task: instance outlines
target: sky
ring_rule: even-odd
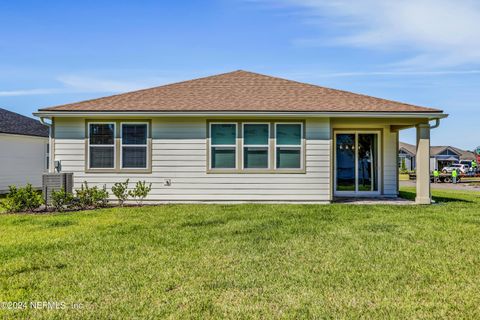
[[[0,107],[30,116],[39,108],[78,101],[241,69],[389,99],[442,109],[450,115],[432,134],[432,145],[452,145],[465,149],[474,149],[480,142],[480,0],[275,0],[151,1],[88,1],[21,1],[0,0]],[[415,132],[410,129],[401,132],[401,141],[415,143]]]

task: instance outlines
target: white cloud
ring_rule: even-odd
[[[398,64],[402,66],[445,67],[480,63],[480,1],[476,0],[280,0],[285,4],[301,8],[307,22],[319,25],[323,31],[327,30],[334,34],[333,44],[372,48],[377,50],[394,49],[412,53],[412,57]],[[325,39],[300,39],[296,42],[306,45],[325,43]]]
[[[42,88],[38,89],[34,89],[14,90],[10,90],[0,91],[0,96],[20,96],[37,95],[41,95],[52,94],[61,93],[62,91],[61,89],[49,88],[40,89]]]
[[[62,76],[58,77],[58,81],[59,81],[67,88],[74,91],[83,92],[108,92],[112,93],[133,91],[153,85],[150,81],[140,81],[136,82],[128,81],[119,81],[106,79],[102,79],[90,77],[77,76],[73,75],[68,76]]]
[[[132,91],[150,87],[160,85],[166,82],[166,79],[154,78],[148,78],[136,81],[121,81],[102,78],[80,76],[74,75],[65,75],[57,77],[57,81],[61,84],[56,88],[40,88],[26,89],[8,90],[0,91],[0,96],[17,96],[40,95],[75,93],[118,93]]]
[[[342,72],[324,73],[320,73],[316,76],[323,77],[353,77],[376,76],[431,76],[454,75],[476,75],[480,74],[480,70],[461,70],[457,71],[453,70],[435,71],[397,71],[382,71],[350,72]]]

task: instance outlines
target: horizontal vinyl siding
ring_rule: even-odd
[[[330,200],[330,130],[329,119],[306,120],[306,173],[296,174],[206,174],[207,145],[206,140],[207,132],[206,119],[192,118],[184,119],[156,118],[152,119],[152,174],[85,173],[85,128],[84,119],[56,119],[55,121],[55,160],[61,161],[63,171],[74,173],[75,187],[79,187],[83,181],[88,181],[91,185],[106,186],[109,190],[114,182],[122,182],[129,178],[131,188],[137,180],[144,180],[152,184],[152,190],[148,199],[154,201],[200,201],[204,200],[221,201],[326,201]],[[171,179],[171,186],[165,186],[165,179]]]
[[[391,132],[388,126],[384,131],[384,162],[383,166],[384,174],[384,195],[398,195],[398,186],[397,182],[398,176],[397,168],[398,164],[397,159],[398,154],[397,147],[397,137],[398,133],[394,132]]]
[[[42,184],[42,175],[46,170],[46,147],[48,142],[48,138],[33,137],[7,134],[0,134],[0,192],[5,192],[11,184],[18,187],[23,186],[29,183],[38,189]]]

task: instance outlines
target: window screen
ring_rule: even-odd
[[[122,168],[147,168],[147,157],[148,149],[147,141],[148,133],[148,126],[145,122],[141,124],[122,124],[122,151]]]
[[[267,169],[269,166],[269,124],[244,124],[243,127],[244,147],[243,154],[244,168],[249,169],[255,168],[258,169]]]
[[[276,168],[281,169],[300,169],[302,166],[301,162],[302,160],[302,124],[276,124]]]
[[[115,125],[112,123],[89,123],[89,168],[114,168],[115,164],[114,163],[115,155],[114,157],[115,149],[114,143],[115,137]]]
[[[232,169],[236,168],[236,149],[237,127],[235,123],[223,123],[219,124],[211,124],[210,136],[211,138],[211,150],[210,165],[212,169]]]

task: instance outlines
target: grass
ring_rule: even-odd
[[[433,191],[438,204],[430,206],[360,206],[340,204],[328,205],[171,205],[137,208],[117,208],[51,215],[0,215],[0,301],[36,301],[65,302],[65,310],[0,310],[0,317],[39,318],[232,318],[480,318],[480,208],[480,193],[445,191]],[[411,188],[402,190],[403,197],[415,197]],[[81,309],[71,308],[73,303],[82,303]]]

